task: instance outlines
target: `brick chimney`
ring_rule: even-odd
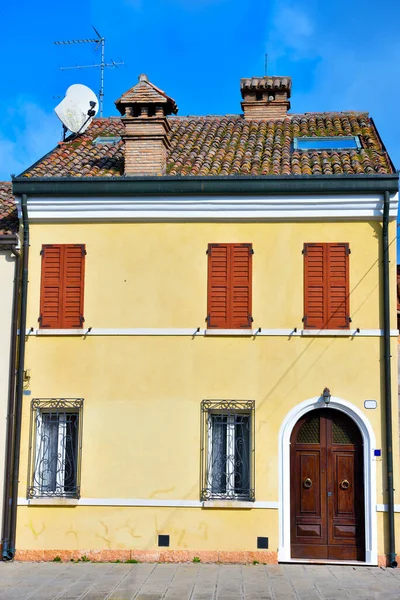
[[[259,77],[245,78],[241,79],[241,93],[243,100],[241,104],[244,114],[245,120],[260,119],[272,119],[285,117],[290,108],[291,84],[291,77],[264,76],[266,77]]]
[[[175,101],[150,82],[145,74],[141,74],[139,78],[139,82],[120,97],[115,103],[118,110],[121,113],[126,132],[121,136],[124,142],[125,175],[160,175],[165,174],[166,168],[167,151],[169,147],[167,135],[170,129],[166,116],[172,113],[176,114],[178,110]]]

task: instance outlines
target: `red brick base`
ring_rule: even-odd
[[[261,564],[278,564],[277,552],[269,551],[211,551],[163,550],[100,550],[74,551],[66,550],[16,550],[15,561],[28,561],[51,562],[58,556],[62,562],[76,561],[84,557],[93,562],[109,562],[133,560],[140,562],[152,562],[169,563],[192,562],[194,557],[198,557],[202,563],[228,563],[249,564],[255,561]],[[378,565],[384,567],[389,566],[386,555],[378,555]]]
[[[57,556],[64,562],[68,562],[72,560],[79,560],[84,556],[89,560],[95,562],[113,562],[118,560],[122,562],[129,560],[136,560],[139,562],[154,562],[167,563],[192,562],[194,557],[198,557],[202,563],[237,563],[244,564],[256,561],[260,563],[277,564],[277,552],[267,551],[197,551],[175,550],[94,550],[81,551],[51,550],[17,550],[15,556],[15,560],[20,561],[53,561]]]
[[[387,567],[391,566],[389,563],[389,561],[387,555],[378,555],[378,566],[383,567]],[[397,556],[396,555],[396,560],[399,560]]]

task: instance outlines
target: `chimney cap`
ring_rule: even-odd
[[[241,78],[240,83],[242,97],[244,97],[244,92],[247,91],[278,90],[287,91],[287,98],[290,98],[292,81],[291,77],[285,76],[265,76],[261,77]]]
[[[116,107],[121,114],[124,115],[127,107],[137,107],[153,105],[154,106],[163,106],[164,114],[165,115],[178,112],[177,103],[162,90],[150,82],[146,74],[141,74],[138,79],[139,79],[138,83],[123,94],[115,103]]]

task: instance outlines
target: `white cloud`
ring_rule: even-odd
[[[11,173],[18,175],[25,169],[31,165],[54,147],[61,138],[61,125],[54,113],[48,113],[32,101],[26,101],[23,96],[12,98],[5,107],[0,105],[0,111],[3,118],[0,133],[0,180],[8,180]]]
[[[304,10],[290,2],[286,2],[278,1],[276,5],[275,13],[272,19],[272,25],[269,29],[267,43],[267,51],[270,51],[275,59],[287,55],[293,60],[297,60],[302,58],[313,57],[316,55],[316,47],[314,42],[315,26],[307,6]]]

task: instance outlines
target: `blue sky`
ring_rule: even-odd
[[[397,107],[400,95],[399,67],[400,63],[400,3],[393,0],[336,0],[330,3],[319,0],[159,0],[71,0],[64,2],[23,0],[18,3],[3,2],[0,6],[2,61],[0,87],[0,179],[9,179],[11,173],[17,174],[53,147],[61,137],[61,126],[53,111],[68,86],[74,83],[84,83],[98,93],[100,72],[96,69],[61,71],[58,67],[79,64],[94,64],[100,58],[93,45],[55,46],[52,41],[92,37],[94,25],[106,39],[106,58],[125,61],[125,67],[105,70],[105,116],[116,114],[114,102],[121,94],[137,82],[138,75],[143,72],[177,101],[180,115],[240,113],[239,78],[264,74],[264,54],[268,52],[268,74],[293,76],[292,112],[339,110],[369,110],[396,167],[400,168],[399,122]]]

